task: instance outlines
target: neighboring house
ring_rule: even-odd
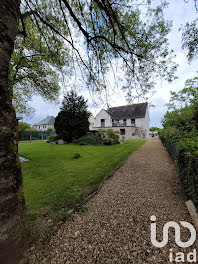
[[[147,103],[142,103],[122,106],[109,108],[108,110],[102,109],[98,114],[95,119],[95,123],[94,130],[108,129],[112,129],[115,131],[119,131],[121,135],[125,135],[125,139],[144,138],[148,138],[149,136],[149,112],[148,103],[146,102]]]
[[[149,131],[149,136],[157,136],[158,135],[158,131]]]
[[[33,125],[33,128],[37,130],[44,131],[48,130],[49,129],[55,130],[54,129],[55,118],[52,116],[47,116],[46,118],[42,120],[38,123]]]
[[[94,128],[93,128],[95,124],[95,119],[92,114],[89,118],[89,124],[90,122],[89,129],[90,130],[94,130]]]

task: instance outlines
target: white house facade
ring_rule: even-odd
[[[93,128],[94,130],[111,129],[115,131],[119,131],[121,135],[125,135],[125,139],[146,138],[150,137],[149,136],[149,112],[148,103],[146,102],[147,103],[142,103],[122,106],[109,108],[108,110],[102,109],[97,115],[95,119],[95,124]]]

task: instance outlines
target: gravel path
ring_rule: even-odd
[[[185,205],[185,198],[182,194],[181,189],[176,170],[167,153],[159,139],[149,139],[139,150],[132,154],[124,164],[103,186],[99,193],[95,196],[87,203],[88,209],[87,213],[76,213],[61,228],[51,242],[51,252],[50,257],[47,263],[55,264],[62,263],[73,264],[77,263],[84,264],[95,263],[106,264],[110,263],[117,264],[125,264],[132,263],[136,264],[153,263],[169,263],[169,249],[172,248],[174,252],[182,251],[190,252],[189,248],[186,249],[178,248],[174,240],[174,233],[170,232],[168,245],[160,249],[153,247],[150,241],[150,217],[156,214],[159,237],[158,240],[162,240],[162,228],[165,223],[172,220],[178,222],[184,220],[191,222],[191,220]],[[189,239],[189,233],[182,229],[182,240],[185,241]],[[191,248],[197,248],[196,243]],[[188,263],[185,259],[184,263]]]

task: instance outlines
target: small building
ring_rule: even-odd
[[[47,116],[47,117],[36,124],[33,125],[33,128],[40,131],[47,131],[49,129],[55,130],[54,128],[55,118],[52,116]]]
[[[121,106],[117,107],[108,108],[107,110],[103,109],[98,113],[95,119],[95,124],[93,128],[95,130],[104,130],[111,129],[115,131],[118,131],[120,134],[125,136],[125,139],[148,138],[149,136],[149,112],[148,103],[146,102],[144,103],[134,104]]]

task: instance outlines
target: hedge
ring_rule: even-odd
[[[198,157],[194,155],[190,155],[185,149],[179,148],[176,145],[176,144],[160,136],[160,138],[163,144],[166,148],[170,156],[175,163],[179,173],[180,177],[187,199],[191,199],[194,203],[197,208],[198,208]]]

